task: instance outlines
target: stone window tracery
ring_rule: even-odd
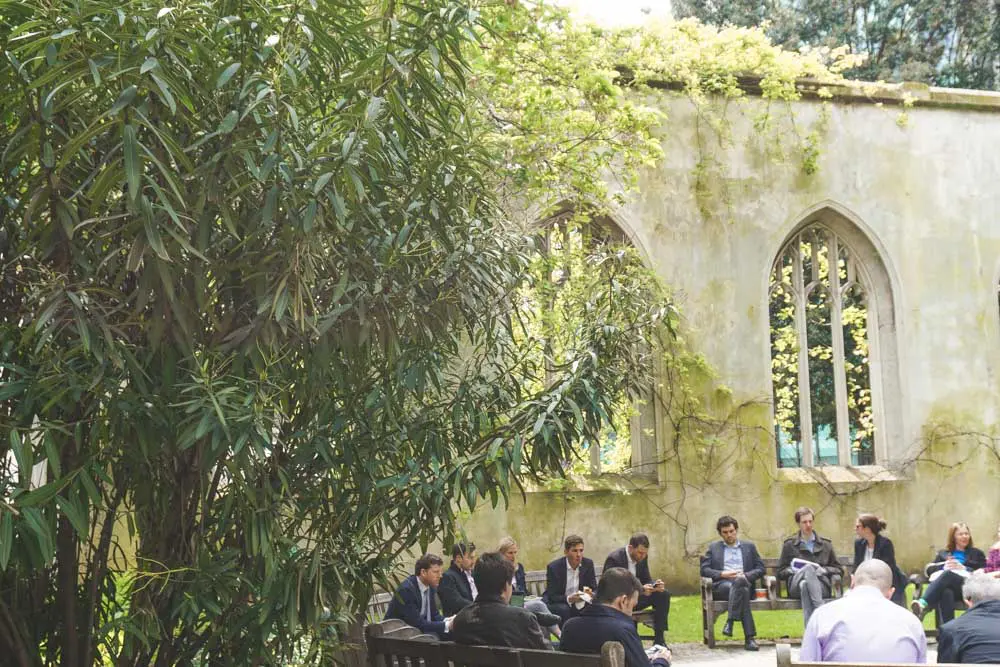
[[[792,235],[779,254],[771,273],[769,302],[775,435],[778,467],[809,467],[823,465],[859,466],[877,463],[876,408],[873,389],[873,335],[878,331],[877,314],[870,306],[873,287],[867,271],[847,241],[825,224],[811,223]]]

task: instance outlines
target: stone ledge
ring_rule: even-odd
[[[571,493],[575,494],[586,493],[614,493],[619,494],[658,489],[659,485],[655,475],[649,474],[644,475],[636,474],[605,474],[597,477],[573,475],[563,479],[553,480],[548,484],[526,483],[524,487],[526,493],[549,493],[558,494]]]
[[[778,468],[777,473],[778,481],[795,484],[848,484],[852,485],[881,483],[904,482],[912,481],[912,476],[902,470],[888,467],[883,465],[869,465],[865,466],[821,466],[810,468]]]
[[[916,82],[886,83],[846,80],[837,82],[825,82],[814,79],[799,79],[796,85],[803,99],[828,100],[833,102],[897,106],[911,105],[915,108],[945,108],[971,110],[1000,113],[1000,92],[979,90],[935,87]],[[761,77],[744,76],[738,78],[739,87],[748,95],[762,95]],[[651,80],[647,83],[651,88],[669,90],[683,90],[683,83],[664,80]],[[629,76],[626,71],[622,77],[626,82]]]

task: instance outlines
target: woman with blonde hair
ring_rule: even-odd
[[[962,521],[951,524],[948,534],[946,548],[938,553],[934,561],[926,566],[925,573],[930,577],[930,582],[920,599],[914,600],[911,604],[912,611],[921,619],[929,609],[937,609],[939,625],[954,619],[955,602],[963,599],[962,588],[966,578],[972,571],[982,568],[986,565],[986,555],[979,549],[974,547],[969,526]]]
[[[515,573],[511,583],[513,588],[512,596],[519,596],[523,601],[524,608],[535,613],[540,624],[557,637],[561,636],[561,631],[558,624],[559,618],[551,612],[543,600],[539,598],[527,599],[528,593],[526,586],[525,571],[523,565],[516,560],[519,550],[517,543],[511,536],[505,536],[497,546],[497,551],[516,566]]]

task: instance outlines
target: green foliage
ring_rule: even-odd
[[[363,607],[375,585],[389,586],[400,554],[451,536],[456,516],[484,502],[501,503],[524,477],[558,475],[581,442],[600,442],[647,377],[659,328],[673,313],[633,255],[612,246],[575,253],[573,288],[553,293],[539,267],[540,236],[510,223],[515,212],[566,205],[585,213],[604,210],[659,156],[660,113],[642,100],[654,78],[679,82],[703,104],[708,93],[739,95],[738,76],[750,70],[765,74],[765,95],[794,100],[796,76],[828,74],[819,59],[784,55],[755,31],[713,31],[691,22],[650,35],[580,28],[545,6],[433,1],[417,4],[347,0],[286,4],[245,1],[117,4],[102,0],[41,3],[0,1],[0,186],[0,627],[0,651],[14,665],[91,665],[99,656],[120,665],[330,663],[345,623]],[[541,317],[532,291],[549,299],[549,315]]]
[[[865,61],[844,73],[849,77],[863,80],[920,81],[948,87],[996,89],[998,85],[996,63],[1000,53],[1000,6],[989,0],[968,0],[961,2],[942,2],[938,0],[867,0],[863,2],[848,2],[844,0],[726,0],[722,2],[702,0],[675,0],[672,6],[677,17],[696,17],[711,25],[761,26],[776,43],[791,49],[827,49],[847,45],[853,53],[865,56]]]
[[[493,152],[493,129],[466,83],[474,75],[466,60],[488,28],[473,8],[442,0],[415,5],[339,0],[287,5],[247,2],[158,4],[84,2],[0,3],[4,65],[0,72],[2,215],[0,315],[0,498],[0,651],[15,665],[90,665],[100,655],[120,665],[273,664],[331,661],[341,621],[363,607],[375,584],[388,585],[400,553],[451,533],[456,510],[502,501],[521,476],[558,472],[578,441],[600,437],[615,397],[642,378],[644,365],[637,347],[663,311],[645,292],[600,285],[556,361],[537,353],[545,342],[524,332],[525,304],[517,297],[529,272],[535,242],[507,225],[490,193],[505,165]],[[28,475],[38,463],[46,482],[33,488]],[[524,377],[546,378],[526,387]]]
[[[491,138],[503,152],[506,168],[500,198],[515,210],[530,202],[532,210],[551,211],[568,202],[604,210],[636,187],[641,169],[655,163],[663,155],[658,132],[666,120],[653,89],[677,86],[704,111],[709,122],[721,123],[717,112],[727,98],[742,97],[741,76],[757,76],[765,99],[789,101],[800,98],[795,82],[803,77],[824,81],[839,81],[839,72],[855,63],[844,48],[800,54],[775,46],[760,28],[718,29],[690,20],[647,26],[641,29],[607,29],[573,23],[564,12],[541,3],[528,4],[501,20],[475,64],[476,75],[473,87],[486,99],[493,130]]]

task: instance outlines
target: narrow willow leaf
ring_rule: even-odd
[[[234,75],[241,67],[241,63],[233,63],[226,68],[219,76],[216,82],[216,89],[222,88]]]
[[[158,62],[157,58],[153,57],[148,57],[143,63],[140,69],[140,73],[144,74],[158,66]]]
[[[0,572],[6,571],[8,565],[13,544],[13,516],[11,512],[7,511],[3,511],[0,515]]]
[[[136,86],[130,85],[121,92],[109,112],[109,114],[113,115],[119,112],[127,106],[131,104],[136,97],[137,91]]]
[[[67,518],[80,537],[86,537],[89,533],[89,528],[86,510],[75,503],[62,496],[57,496],[55,501],[60,510]]]
[[[131,124],[126,124],[123,129],[123,146],[125,173],[128,186],[128,197],[135,202],[140,192],[140,180],[142,169],[142,159],[139,152],[136,127]]]
[[[233,131],[236,126],[239,117],[237,111],[233,110],[226,115],[221,122],[217,131],[220,134],[227,134]]]

